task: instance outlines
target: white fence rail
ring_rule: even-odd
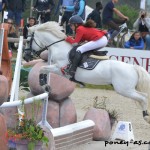
[[[4,28],[1,28],[0,31],[0,68],[1,66],[2,56],[3,46],[4,32]]]
[[[17,58],[15,68],[14,76],[12,85],[11,89],[11,93],[10,102],[13,102],[14,100],[18,100],[18,97],[19,93],[18,95],[19,89],[20,78],[21,66],[22,55],[23,43],[23,36],[20,36],[19,44]]]
[[[19,108],[19,106],[23,103],[20,101],[18,101],[19,97],[19,88],[20,78],[21,68],[22,54],[23,50],[22,52],[23,46],[23,36],[20,36],[18,51],[16,63],[15,68],[14,76],[12,85],[11,90],[10,102],[5,102],[2,106],[1,104],[0,108],[3,107],[12,107],[17,106]],[[50,129],[52,128],[47,121],[46,116],[47,118],[47,114],[48,98],[48,94],[46,93],[30,98],[24,100],[25,105],[26,104],[31,103],[33,103],[34,100],[40,100],[44,99],[43,102],[43,106],[42,119],[40,123],[38,124],[40,125],[44,125],[48,127]],[[18,113],[21,114],[25,112],[20,111],[20,108],[19,110],[18,108]]]
[[[42,93],[44,94],[41,94],[37,96],[30,98],[24,100],[24,104],[34,103],[33,102],[35,101],[42,100],[43,104],[42,121],[37,124],[42,125],[48,127],[48,129],[51,129],[52,128],[48,122],[47,123],[47,119],[46,116],[47,118],[47,113],[48,99],[48,94],[46,93]],[[15,100],[17,101],[8,102],[4,102],[0,107],[1,108],[16,107],[21,106],[22,102],[21,100]]]

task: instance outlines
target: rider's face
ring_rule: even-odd
[[[70,24],[70,28],[74,31],[75,31],[75,25],[74,24]]]

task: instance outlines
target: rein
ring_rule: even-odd
[[[66,39],[62,39],[60,40],[55,42],[50,44],[51,45],[48,45],[43,48],[37,52],[36,52],[38,55],[45,50],[48,50],[48,46],[49,47],[57,43],[64,41]],[[35,43],[39,46],[36,42]],[[40,48],[41,48],[41,47],[40,46]]]
[[[39,56],[41,53],[42,52],[45,50],[48,50],[49,47],[57,43],[64,41],[66,39],[62,39],[60,40],[55,42],[48,45],[43,48],[37,43],[34,37],[34,32],[31,36],[30,45],[30,49],[35,55]],[[37,51],[33,50],[32,48],[32,44],[33,40],[36,44],[37,45],[39,45],[37,46],[41,48],[41,50]]]

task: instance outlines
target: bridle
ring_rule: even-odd
[[[24,52],[24,58],[27,62],[28,61],[34,58],[35,57],[39,57],[41,53],[42,52],[46,50],[48,50],[49,47],[57,43],[64,41],[66,39],[62,39],[52,43],[48,45],[44,46],[44,48],[39,45],[35,39],[35,35],[34,37],[35,33],[33,32],[32,34],[27,37],[31,37],[30,41],[30,45],[29,48],[25,49]],[[32,47],[33,40],[40,49],[39,51],[34,50]]]
[[[66,39],[62,39],[52,43],[48,45],[47,45],[43,48],[39,45],[35,39],[34,34],[35,34],[34,31],[31,35],[30,45],[30,49],[34,55],[35,54],[37,56],[39,56],[41,53],[42,52],[46,50],[48,50],[49,47],[57,43],[64,41]],[[41,48],[39,51],[35,51],[32,47],[32,44],[33,40],[35,42],[37,46]]]

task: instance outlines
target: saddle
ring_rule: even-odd
[[[109,58],[109,56],[106,56],[108,52],[109,51],[97,51],[101,48],[96,48],[98,49],[94,49],[90,51],[83,53],[82,58],[80,62],[78,67],[85,69],[90,70],[94,69],[99,62],[103,60],[108,60]],[[80,45],[76,45],[78,46],[73,47],[69,53],[68,59],[69,57],[69,62],[72,63],[73,58],[74,58],[77,47],[81,46]]]

